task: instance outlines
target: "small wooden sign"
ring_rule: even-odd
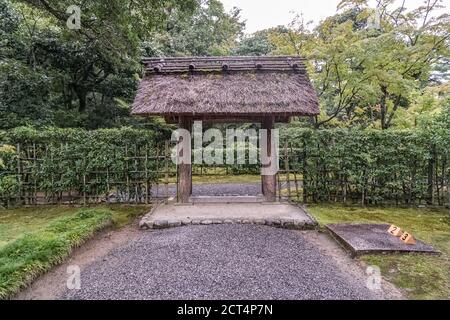
[[[404,243],[410,245],[414,245],[416,244],[416,240],[414,238],[410,233],[406,232],[404,232],[404,233],[400,238]]]
[[[394,236],[397,237],[401,237],[403,235],[403,231],[398,227],[394,225],[393,225],[389,228],[388,233],[389,233]]]

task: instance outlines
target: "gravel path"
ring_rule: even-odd
[[[100,261],[96,261],[82,270],[81,277],[81,290],[67,291],[59,298],[64,299],[276,299],[373,299],[378,297],[365,287],[364,279],[357,279],[349,273],[342,270],[331,257],[322,252],[317,245],[307,241],[301,232],[284,230],[261,226],[245,225],[215,225],[213,226],[194,226],[149,232],[144,232],[138,237],[125,245],[113,250]]]
[[[193,196],[259,196],[262,192],[261,187],[261,183],[226,183],[222,184],[193,184]],[[160,184],[158,192],[159,195],[165,195],[165,186]],[[169,195],[175,195],[177,189],[173,186],[169,186]],[[152,191],[153,196],[157,196],[157,192],[154,188]]]
[[[261,187],[261,183],[248,183],[244,184],[240,183],[241,184],[201,184],[193,186],[193,195],[196,196],[256,196],[262,193]]]

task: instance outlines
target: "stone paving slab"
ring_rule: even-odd
[[[141,219],[140,227],[144,229],[161,229],[193,225],[234,224],[242,224],[265,225],[289,229],[302,230],[315,229],[318,223],[301,207],[283,203],[272,204],[256,203],[234,203],[230,204],[210,203],[202,204],[177,205],[171,204],[158,206]]]
[[[400,239],[389,234],[387,231],[391,225],[385,224],[331,224],[325,226],[337,240],[355,256],[370,254],[402,253],[414,253],[435,254],[439,254],[441,253],[431,246],[421,241],[416,238],[417,244],[415,245],[408,245],[403,243]]]

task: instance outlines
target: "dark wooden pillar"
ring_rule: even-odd
[[[192,164],[179,164],[179,184],[178,186],[179,202],[184,203],[188,203],[190,196],[192,192]],[[179,122],[179,128],[187,130],[191,133],[192,126],[192,122],[191,118],[187,117],[180,117]],[[181,152],[180,157],[185,156]],[[187,152],[183,148],[183,152]],[[191,141],[188,142],[191,143]]]
[[[262,175],[262,192],[267,202],[276,202],[276,175]],[[272,161],[279,161],[276,158],[276,150],[273,150],[272,141],[272,129],[274,129],[275,120],[273,116],[268,116],[263,119],[262,124],[262,129],[267,130],[267,154],[268,158]],[[264,163],[262,168],[266,167],[270,167],[270,164],[264,166]]]

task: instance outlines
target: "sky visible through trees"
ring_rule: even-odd
[[[280,25],[285,25],[292,21],[295,14],[303,14],[305,21],[312,21],[315,27],[318,23],[328,17],[336,14],[337,7],[341,0],[281,0],[277,1],[275,6],[272,1],[250,0],[221,0],[226,10],[236,7],[241,8],[241,16],[246,22],[246,32],[251,33]],[[424,4],[424,0],[406,0],[404,5],[408,8],[418,7]],[[446,4],[446,8],[438,9],[436,14],[442,14],[449,11],[449,4]],[[378,0],[372,0],[368,3],[375,8]],[[396,5],[401,6],[403,0],[396,0]]]

